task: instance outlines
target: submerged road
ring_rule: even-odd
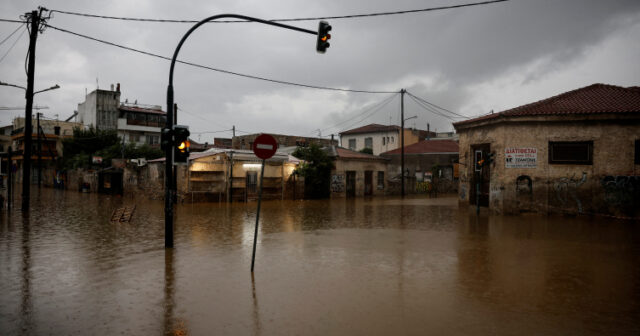
[[[67,335],[153,335],[164,334],[191,335],[623,335],[640,335],[640,223],[599,218],[475,216],[474,212],[458,208],[457,198],[384,198],[326,201],[263,201],[254,277],[250,270],[256,203],[184,204],[176,206],[175,249],[164,250],[163,202],[47,189],[33,190],[31,214],[25,216],[18,210],[0,213],[0,334]],[[114,208],[137,205],[130,223],[109,222]]]

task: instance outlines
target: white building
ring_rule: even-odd
[[[340,140],[341,146],[356,151],[360,151],[365,148],[371,148],[374,155],[400,148],[401,138],[400,127],[395,125],[388,125],[370,124],[361,127],[345,131],[340,133]],[[428,133],[431,137],[435,136],[435,133],[421,130],[404,128],[404,140],[405,146],[418,142],[427,138]]]
[[[160,142],[161,129],[166,123],[166,112],[162,111],[160,106],[145,105],[122,103],[119,108],[119,116],[117,120],[117,128],[118,136],[128,143],[134,143],[137,145],[141,145],[145,144],[159,148]]]
[[[88,127],[93,127],[99,129],[116,129],[118,116],[118,108],[120,104],[120,85],[118,83],[116,91],[111,84],[111,90],[103,90],[97,89],[86,96],[84,102],[78,104],[78,110],[77,121]]]

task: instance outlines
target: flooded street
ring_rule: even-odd
[[[637,222],[598,218],[477,216],[458,207],[457,198],[386,198],[322,201],[263,201],[254,277],[250,272],[256,203],[235,203],[183,204],[176,207],[175,249],[164,250],[163,202],[46,189],[32,191],[32,212],[25,218],[20,211],[2,212],[0,230],[0,334],[65,335],[156,335],[160,334],[205,335],[640,335],[640,227]],[[130,223],[110,223],[112,210],[134,203],[137,207]]]

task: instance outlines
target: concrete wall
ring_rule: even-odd
[[[473,156],[471,145],[488,143],[495,154],[495,161],[490,167],[490,211],[498,213],[510,213],[535,212],[544,213],[603,214],[640,217],[637,207],[640,188],[640,166],[634,163],[634,141],[640,137],[640,121],[636,119],[620,120],[570,120],[537,118],[526,122],[491,124],[473,128],[460,129],[460,179],[459,196],[461,201],[468,202],[470,183],[473,172]],[[593,141],[593,164],[549,164],[549,141]],[[507,168],[505,161],[505,148],[536,148],[537,160],[535,168]]]
[[[346,184],[347,180],[346,171],[356,171],[356,182],[355,187],[356,197],[364,196],[365,190],[365,171],[372,171],[372,192],[373,196],[379,196],[388,194],[389,187],[388,182],[389,177],[387,171],[387,165],[386,161],[376,160],[353,160],[339,159],[335,161],[335,168],[331,174],[331,198],[341,198],[346,197]],[[378,181],[378,172],[384,172],[384,177],[383,181]],[[382,182],[382,188],[379,187],[379,182]]]

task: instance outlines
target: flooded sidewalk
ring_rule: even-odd
[[[46,189],[32,191],[32,210],[27,217],[17,210],[0,214],[0,334],[111,335],[291,335],[640,335],[640,223],[599,218],[477,216],[466,208],[458,208],[457,198],[386,198],[322,201],[264,201],[262,207],[254,276],[250,271],[256,203],[217,203],[181,204],[176,207],[175,248],[164,250],[164,202]],[[109,222],[114,209],[136,205],[130,222]]]

